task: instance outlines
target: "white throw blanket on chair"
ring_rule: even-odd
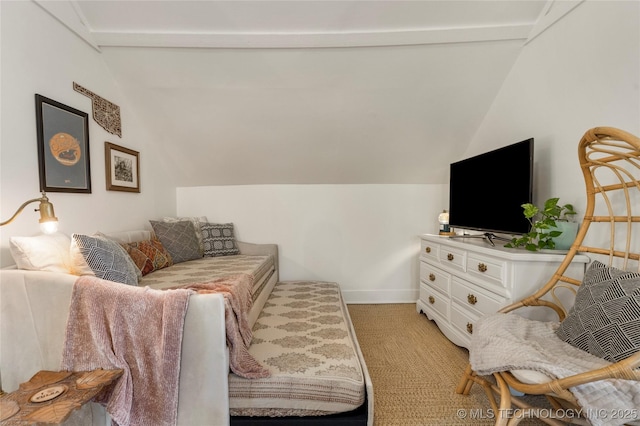
[[[515,370],[534,370],[542,373],[551,378],[562,378],[609,365],[608,361],[592,355],[561,340],[554,333],[560,323],[534,321],[512,314],[497,313],[482,317],[475,326],[470,348],[470,364],[479,375],[489,375],[495,372]],[[583,413],[593,425],[602,426],[620,425],[640,418],[640,382],[631,380],[609,379],[570,388],[583,409]]]

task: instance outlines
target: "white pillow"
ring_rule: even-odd
[[[206,216],[200,216],[198,217],[163,217],[163,221],[168,222],[176,222],[181,221],[190,220],[193,222],[208,222],[208,220]]]
[[[35,270],[66,273],[71,273],[72,269],[72,262],[70,254],[70,246],[71,242],[70,237],[61,233],[47,234],[31,237],[10,237],[10,252],[18,268],[25,270]]]

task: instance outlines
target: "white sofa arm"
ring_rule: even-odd
[[[25,382],[40,370],[60,370],[68,315],[74,281],[78,278],[73,275],[49,272],[17,270],[0,270],[0,378],[3,390],[7,392],[15,391],[21,382]],[[181,359],[178,412],[178,425],[206,424],[229,425],[228,391],[228,376],[229,370],[228,351],[226,345],[224,300],[221,294],[203,294],[190,297],[184,325]],[[106,414],[103,407],[92,403],[92,419],[74,420],[75,415],[84,415],[78,411],[68,420],[81,424],[106,425]]]
[[[71,295],[76,276],[61,273],[34,271],[14,270],[0,270],[0,370],[3,390],[7,392],[15,391],[20,383],[28,381],[38,370],[59,370],[61,361]]]
[[[178,412],[178,425],[218,425],[225,426],[229,424],[229,395],[228,391],[229,357],[226,341],[224,297],[220,294],[198,294],[190,297],[189,304],[185,319],[182,346]]]

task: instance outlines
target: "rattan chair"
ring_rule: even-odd
[[[579,160],[586,186],[586,210],[577,237],[559,268],[545,285],[533,295],[504,308],[499,312],[508,313],[523,307],[536,307],[535,309],[551,309],[562,322],[569,311],[564,295],[565,303],[560,302],[559,289],[572,289],[573,297],[583,278],[566,276],[567,268],[577,254],[586,254],[589,258],[626,271],[640,272],[640,138],[621,130],[607,127],[597,127],[587,131],[580,141],[578,151]],[[470,364],[467,368],[456,390],[458,394],[468,394],[474,383],[481,385],[488,397],[498,425],[517,424],[525,417],[538,417],[547,424],[562,425],[568,423],[591,424],[575,396],[575,386],[610,379],[622,379],[640,382],[640,351],[623,360],[605,367],[560,378],[534,383],[525,383],[517,378],[517,371],[500,371],[493,373],[493,377],[477,375]],[[548,402],[553,409],[542,410],[531,405],[531,400]],[[546,395],[546,398],[517,397],[511,394]],[[554,417],[554,410],[561,414]],[[636,408],[640,411],[640,403]]]

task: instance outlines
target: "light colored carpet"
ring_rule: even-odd
[[[468,363],[468,351],[450,342],[440,331],[437,326],[424,315],[417,313],[415,304],[379,304],[375,305],[349,305],[348,309],[373,383],[374,393],[374,417],[376,426],[477,425],[493,425],[495,420],[490,418],[492,414],[486,394],[478,385],[474,385],[469,396],[455,394],[455,389]],[[534,425],[545,424],[537,420],[525,420],[521,424]]]

